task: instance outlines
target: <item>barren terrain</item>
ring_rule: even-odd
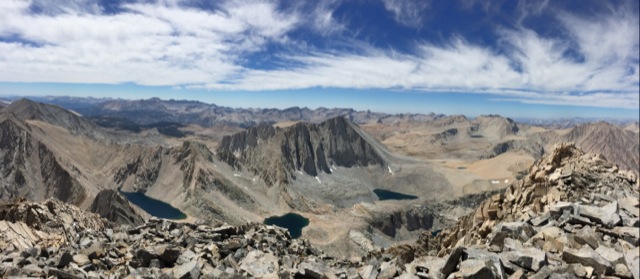
[[[83,189],[81,199],[73,202],[86,209],[102,189],[143,192],[148,196],[168,203],[186,213],[189,221],[224,222],[237,225],[249,222],[262,222],[266,217],[294,212],[309,218],[310,224],[302,230],[302,237],[336,255],[343,256],[360,255],[375,248],[414,239],[423,230],[443,228],[471,210],[479,197],[508,187],[518,178],[525,176],[530,165],[557,142],[571,141],[593,152],[600,152],[624,169],[637,165],[638,125],[622,128],[603,123],[588,124],[562,130],[520,125],[507,118],[488,116],[471,119],[461,116],[386,117],[358,125],[350,121],[333,120],[327,124],[312,124],[289,120],[263,126],[262,130],[253,130],[227,124],[217,124],[205,127],[198,124],[183,125],[180,129],[187,136],[175,137],[159,133],[155,128],[136,133],[99,127],[73,113],[50,107],[24,102],[2,109],[0,119],[22,123],[3,132],[3,140],[14,140],[26,151],[30,145],[21,138],[29,137],[45,146],[60,167],[57,172],[70,177],[70,181],[61,178],[60,183],[75,183]],[[24,160],[12,160],[17,164],[6,171],[19,178],[20,172],[37,169],[46,161],[38,160],[27,152]],[[373,189],[383,189],[419,197],[414,200],[379,200]],[[30,187],[42,187],[42,181],[26,180]],[[20,111],[23,120],[6,111]],[[7,160],[15,150],[4,150]],[[13,196],[10,188],[5,192]]]

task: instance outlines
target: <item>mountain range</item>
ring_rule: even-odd
[[[529,176],[518,180],[505,190],[480,200],[476,208],[443,230],[427,230],[418,239],[384,248],[371,248],[361,256],[348,258],[334,256],[305,239],[293,239],[290,233],[279,227],[253,223],[236,226],[173,221],[155,218],[141,218],[116,191],[104,190],[98,196],[102,198],[91,206],[92,213],[54,199],[36,203],[20,199],[0,203],[0,274],[4,277],[114,278],[135,277],[170,278],[235,278],[239,277],[280,278],[468,278],[477,279],[538,278],[640,278],[639,234],[640,219],[638,179],[633,173],[619,170],[599,155],[585,153],[571,144],[560,144],[529,168]],[[365,241],[363,235],[353,232],[354,240]],[[425,223],[433,224],[433,219],[426,218]]]
[[[295,212],[310,220],[309,225],[303,229],[303,237],[339,256],[362,254],[374,247],[386,247],[399,241],[415,239],[423,229],[443,227],[472,210],[477,198],[504,189],[517,179],[526,176],[531,164],[561,142],[572,142],[589,152],[602,154],[619,168],[638,172],[638,132],[631,127],[621,127],[603,122],[583,124],[565,129],[552,129],[524,124],[496,115],[468,118],[460,115],[412,114],[393,115],[344,109],[232,109],[196,102],[153,99],[136,101],[69,98],[50,99],[66,107],[23,99],[14,101],[0,110],[0,200],[23,197],[37,202],[52,197],[123,223],[139,224],[144,213],[138,206],[129,204],[117,192],[137,193],[166,203],[184,212],[188,221],[224,222],[235,225],[263,221],[266,217]],[[390,191],[416,197],[412,200],[385,200],[373,190]],[[139,129],[122,129],[111,122],[134,124]],[[103,199],[118,200],[118,205],[100,203]],[[160,129],[171,126],[175,134]]]

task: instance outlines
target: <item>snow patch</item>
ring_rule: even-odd
[[[507,179],[505,179],[504,182],[506,184],[510,181]]]
[[[232,174],[235,176],[233,177],[241,177],[241,174],[236,173]]]
[[[501,182],[498,180],[491,180],[491,184],[495,184],[493,185],[498,184]]]
[[[391,175],[395,174],[394,173],[390,167],[391,166],[388,166],[388,170]]]
[[[319,176],[315,176],[315,178],[318,182],[319,183],[321,184],[321,180],[317,177]]]
[[[79,113],[73,110],[69,110],[70,112],[77,116],[81,117],[83,116]]]

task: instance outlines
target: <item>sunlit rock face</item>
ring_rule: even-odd
[[[320,172],[331,173],[331,166],[352,167],[356,166],[385,165],[384,161],[367,141],[358,131],[356,125],[341,117],[337,117],[318,124],[300,123],[284,128],[279,128],[268,125],[261,125],[231,136],[227,136],[223,138],[217,150],[218,158],[237,168],[245,168],[257,174],[269,185],[287,183],[296,178],[296,172],[300,171],[311,176],[317,176]]]

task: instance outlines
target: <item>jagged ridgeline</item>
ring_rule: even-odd
[[[296,178],[296,172],[303,172],[311,176],[317,176],[320,172],[332,173],[332,168],[378,165],[382,166],[386,163],[370,143],[364,138],[357,125],[342,117],[335,117],[319,124],[305,123],[299,123],[285,128],[275,127],[271,125],[260,125],[234,135],[224,137],[217,149],[217,155],[219,159],[238,169],[246,169],[258,175],[269,185],[287,183]]]

